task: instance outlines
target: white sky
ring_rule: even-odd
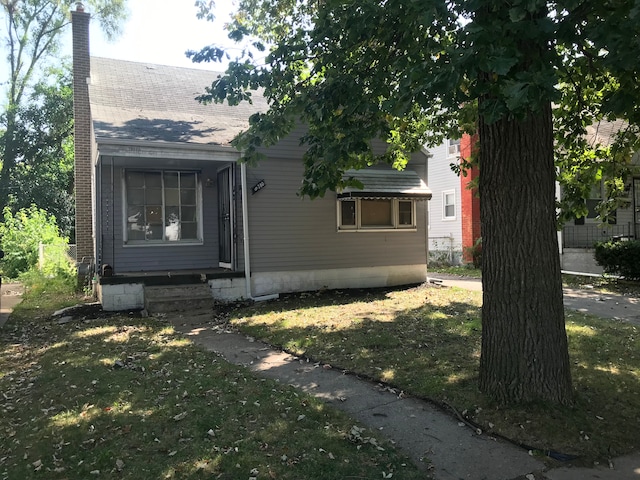
[[[216,22],[200,21],[196,16],[195,0],[127,0],[129,15],[127,20],[122,26],[122,33],[112,41],[107,41],[100,29],[97,19],[92,20],[90,32],[90,55],[117,59],[182,67],[205,69],[218,72],[226,70],[227,62],[194,63],[184,55],[186,50],[199,51],[202,47],[214,44],[228,48],[230,52],[238,53],[237,46],[228,37],[222,26],[229,21],[230,15],[235,9],[235,0],[215,0],[216,8]],[[2,59],[0,63],[0,109],[4,107],[9,70],[8,63]],[[60,54],[70,63],[71,59],[71,27],[69,26],[62,41]],[[6,48],[0,44],[0,54],[6,58]],[[0,40],[5,35],[4,26],[0,23]],[[85,4],[86,12],[92,13],[89,6]]]
[[[216,0],[216,19],[215,23],[197,19],[196,14],[195,0],[128,0],[129,18],[123,26],[121,35],[111,42],[107,41],[100,30],[97,20],[92,21],[90,33],[90,45],[91,55],[126,60],[184,67],[201,68],[219,71],[224,69],[226,65],[221,63],[195,64],[184,55],[186,50],[197,50],[211,44],[223,44],[228,47],[233,46],[233,42],[227,38],[223,26],[228,20],[233,9],[232,0]]]

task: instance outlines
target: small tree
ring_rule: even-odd
[[[52,245],[59,249],[54,261],[50,262],[45,273],[54,274],[69,273],[69,262],[64,258],[68,240],[62,237],[56,224],[55,218],[34,205],[28,208],[19,210],[14,216],[9,208],[4,209],[4,223],[0,224],[0,246],[4,253],[2,264],[3,275],[14,278],[25,272],[36,267],[38,263],[40,244]]]
[[[5,21],[4,42],[6,46],[6,59],[9,75],[6,80],[7,94],[2,124],[4,130],[0,135],[0,142],[2,146],[2,167],[0,171],[0,208],[4,208],[8,203],[13,170],[21,160],[21,153],[18,148],[20,141],[18,126],[20,122],[20,110],[24,105],[30,89],[52,59],[58,61],[60,43],[63,33],[70,22],[69,14],[71,7],[77,2],[70,0],[2,0],[0,8],[0,15]],[[117,33],[121,22],[125,17],[125,0],[88,0],[104,32],[110,37]]]
[[[65,236],[72,236],[74,221],[73,179],[74,158],[73,153],[73,107],[71,77],[70,69],[65,65],[52,71],[52,82],[38,82],[30,93],[28,103],[19,109],[15,129],[16,134],[15,149],[18,159],[10,175],[10,187],[7,205],[15,212],[34,204],[55,216],[57,225]],[[0,154],[5,144],[0,143]]]

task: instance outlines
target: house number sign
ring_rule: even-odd
[[[266,184],[264,180],[261,180],[255,184],[252,188],[252,194],[255,194],[266,186]]]

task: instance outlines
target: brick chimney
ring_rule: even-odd
[[[90,64],[89,41],[89,33],[90,15],[84,11],[83,3],[77,2],[76,10],[71,12],[72,22],[74,123],[75,185],[75,199],[76,203],[75,224],[75,229],[77,249],[76,258],[80,280],[90,274],[94,259],[92,187],[93,182],[92,171],[91,113],[89,99]]]

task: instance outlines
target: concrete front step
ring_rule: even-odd
[[[145,308],[150,313],[160,313],[177,312],[196,309],[201,309],[212,308],[214,303],[212,293],[208,284],[203,284],[174,285],[160,286],[144,286]]]

